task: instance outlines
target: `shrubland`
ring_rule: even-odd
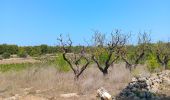
[[[115,30],[110,33],[110,36],[98,31],[94,31],[94,35],[92,37],[92,41],[88,43],[89,44],[85,46],[81,45],[73,46],[74,45],[69,46],[64,44],[66,48],[70,48],[68,49],[72,51],[67,51],[67,53],[79,54],[82,52],[82,48],[84,48],[84,51],[86,55],[90,55],[91,62],[89,63],[95,63],[98,67],[98,68],[101,72],[105,73],[109,67],[115,63],[120,62],[125,62],[127,68],[131,70],[133,68],[137,65],[139,64],[143,64],[147,65],[149,70],[152,72],[159,69],[168,69],[170,65],[170,52],[169,54],[170,48],[170,44],[168,41],[166,42],[159,41],[154,43],[151,42],[151,38],[149,34],[145,32],[143,33],[139,33],[138,37],[135,38],[139,41],[137,41],[138,44],[129,43],[131,35],[127,33],[123,33],[123,32],[119,30]],[[63,51],[62,45],[53,46],[49,46],[44,44],[37,46],[21,46],[13,45],[1,44],[0,47],[0,55],[1,59],[6,59],[10,58],[11,55],[18,55],[18,57],[25,58],[29,56],[34,57],[38,59],[45,55],[52,54],[56,56],[55,62],[57,62],[55,64],[63,67],[58,69],[67,71],[70,70],[69,63],[68,64],[66,60],[64,60],[62,55]],[[68,43],[68,40],[66,40],[65,43]],[[85,59],[83,59],[84,61],[85,63]]]
[[[57,39],[59,43],[57,46],[49,46],[44,44],[37,46],[22,46],[2,44],[0,46],[0,55],[2,59],[8,59],[12,55],[16,55],[20,58],[25,59],[34,59],[39,62],[33,63],[22,63],[0,64],[0,79],[3,81],[0,83],[0,87],[4,87],[5,92],[2,93],[6,96],[8,96],[16,91],[23,92],[19,90],[21,89],[33,87],[32,91],[41,90],[48,93],[44,95],[48,97],[51,96],[55,96],[62,93],[70,93],[74,92],[78,93],[82,95],[93,95],[97,88],[102,87],[106,87],[107,90],[113,94],[116,95],[126,86],[133,76],[137,77],[142,74],[146,75],[150,73],[161,71],[170,68],[170,44],[168,41],[164,42],[159,41],[155,43],[151,43],[151,38],[149,34],[145,32],[139,34],[137,38],[138,42],[137,44],[129,43],[131,34],[121,33],[123,32],[119,30],[115,30],[110,33],[109,36],[99,31],[95,31],[91,43],[86,45],[73,45],[73,42],[70,37],[64,37],[63,38],[61,34]],[[11,88],[8,90],[9,86]],[[49,93],[54,92],[51,94]]]

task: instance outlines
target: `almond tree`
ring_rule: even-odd
[[[133,46],[125,45],[124,48],[121,49],[121,58],[125,61],[126,65],[126,69],[127,67],[130,71],[138,65],[141,59],[142,60],[144,58],[144,54],[145,55],[147,50],[149,50],[149,44],[151,40],[149,34],[148,35],[145,31],[142,35],[142,33],[139,33],[138,39],[138,43],[137,46]],[[134,48],[132,49],[129,48]]]
[[[92,51],[92,60],[96,63],[98,68],[103,74],[103,75],[107,75],[108,74],[108,70],[110,66],[112,66],[115,61],[119,58],[119,54],[120,48],[122,48],[125,44],[127,39],[126,36],[120,33],[120,30],[115,30],[115,32],[111,32],[110,36],[111,37],[106,40],[105,34],[99,33],[101,32],[95,31],[93,38],[94,42],[94,44],[95,44]]]
[[[72,50],[73,45],[72,47],[72,42],[69,36],[68,39],[69,40],[64,41],[62,35],[60,35],[60,37],[56,40],[58,40],[63,51],[62,55],[64,60],[68,63],[70,67],[74,74],[75,78],[75,80],[78,80],[80,76],[84,71],[90,63],[90,59],[88,58],[90,58],[88,54],[86,54],[85,49],[82,45],[81,48],[82,46],[81,51],[82,52],[76,53],[75,54]],[[84,60],[85,62],[85,64],[82,64],[81,61]]]
[[[157,43],[156,50],[156,54],[158,62],[162,65],[163,69],[167,69],[168,67],[168,63],[170,60],[170,42],[164,43],[160,41]]]

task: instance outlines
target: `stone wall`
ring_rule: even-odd
[[[159,92],[161,88],[163,85],[164,84],[170,84],[170,71],[167,70],[159,73],[150,74],[152,75],[145,77],[147,76],[143,76],[141,75],[140,77],[136,77],[132,78],[132,80],[126,88],[122,90],[122,91],[117,97],[118,100],[161,100],[166,96],[162,94],[159,94]]]

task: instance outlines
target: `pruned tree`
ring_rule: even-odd
[[[129,45],[125,45],[123,49],[122,47],[121,53],[121,57],[126,64],[126,69],[127,67],[130,71],[134,68],[136,68],[136,67],[144,57],[144,56],[149,49],[150,51],[149,46],[151,39],[148,33],[144,32],[143,34],[141,33],[139,33],[138,38],[138,42],[137,46]]]
[[[162,65],[163,69],[167,69],[168,67],[168,63],[170,60],[170,42],[164,43],[160,41],[156,44],[156,55],[158,62]]]
[[[72,42],[69,36],[68,39],[69,40],[64,41],[62,35],[60,35],[60,37],[56,40],[58,40],[63,51],[62,55],[64,60],[68,63],[70,67],[73,72],[75,77],[74,76],[75,80],[78,80],[80,76],[88,66],[90,63],[90,57],[87,53],[86,55],[85,48],[84,46],[79,46],[82,47],[80,52],[78,53],[74,53],[72,50]],[[81,62],[83,59],[85,63],[83,65]]]
[[[92,52],[92,60],[96,63],[98,68],[103,74],[103,75],[107,75],[108,74],[108,70],[110,66],[112,66],[115,61],[119,58],[119,52],[121,48],[125,45],[127,38],[126,36],[120,33],[120,30],[115,30],[115,32],[112,31],[110,35],[110,39],[109,37],[106,41],[106,36],[100,32],[99,31],[95,31],[93,38],[94,42],[95,45],[94,45]]]

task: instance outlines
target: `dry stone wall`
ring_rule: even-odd
[[[132,78],[132,80],[126,88],[122,90],[122,91],[117,98],[119,100],[162,100],[165,96],[166,95],[161,95],[159,94],[158,96],[159,89],[160,91],[160,86],[162,86],[164,84],[169,84],[170,86],[170,71],[167,70],[156,74],[155,73],[150,75],[151,76],[144,76],[136,77]]]

